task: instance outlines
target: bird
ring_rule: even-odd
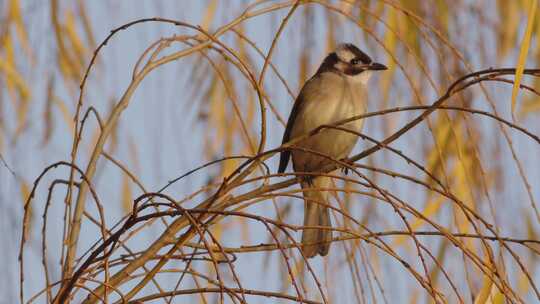
[[[326,128],[312,136],[306,137],[309,132],[322,125],[331,125],[341,120],[364,114],[367,110],[367,94],[369,90],[367,84],[373,72],[388,69],[384,64],[374,62],[371,58],[352,43],[340,43],[324,59],[314,75],[304,84],[295,101],[287,122],[282,141],[282,145],[299,137],[305,137],[293,143],[291,147],[281,150],[278,173],[284,173],[291,157],[294,172],[310,173],[318,172],[331,164],[335,164],[334,160],[343,160],[348,156],[356,144],[359,136],[342,130]],[[310,258],[320,255],[324,257],[328,254],[332,238],[331,223],[327,198],[329,193],[323,189],[330,187],[331,177],[315,175],[302,175],[300,184],[302,189],[304,200],[304,226],[321,226],[327,229],[304,228],[302,233],[301,250],[305,257]],[[360,132],[364,122],[360,119],[339,126],[355,132]]]

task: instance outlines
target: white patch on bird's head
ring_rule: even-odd
[[[350,47],[346,44],[339,44],[336,49],[335,52],[339,59],[344,62],[349,62],[356,57],[354,53],[351,51]]]
[[[368,70],[364,71],[359,74],[355,75],[347,75],[345,76],[348,81],[354,84],[358,84],[367,85],[368,82],[372,74],[372,71]]]

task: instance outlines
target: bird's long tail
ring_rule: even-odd
[[[328,191],[318,189],[323,188],[328,188],[332,180],[328,177],[319,176],[312,179],[311,184],[307,182],[302,182],[301,186],[304,190],[303,194],[305,203],[304,204],[304,226],[322,226],[331,227],[329,208],[321,204],[327,204]],[[303,253],[308,258],[314,257],[317,253],[324,257],[328,253],[332,238],[332,231],[328,229],[304,229],[302,235]]]

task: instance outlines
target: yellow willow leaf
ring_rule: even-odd
[[[536,12],[537,4],[538,0],[532,0],[529,12],[528,20],[527,25],[523,39],[521,43],[520,52],[518,59],[518,62],[512,94],[511,105],[512,116],[514,117],[516,103],[522,76],[525,65],[530,43],[534,19]]]
[[[328,24],[326,34],[326,53],[330,53],[331,51],[335,49],[335,40],[336,42],[335,33],[335,23],[332,17],[333,15],[330,14],[327,16],[328,20]]]
[[[346,2],[348,1],[341,1],[340,8],[340,10],[345,12],[346,15],[351,13],[354,7],[355,6],[351,3]]]
[[[247,95],[246,102],[247,100],[246,119],[246,125],[248,126],[252,126],[254,122],[255,116],[256,106],[257,102],[254,95],[252,90],[248,88],[245,93]]]
[[[68,39],[73,49],[74,54],[81,66],[76,67],[80,70],[84,64],[87,52],[87,50],[84,45],[77,32],[76,27],[74,13],[71,11],[66,11],[66,23],[64,27]]]
[[[241,238],[242,242],[247,244],[250,243],[251,243],[250,232],[251,231],[250,228],[249,224],[246,218],[242,217],[237,217],[236,221],[237,220],[239,222],[241,234]]]
[[[32,205],[28,206],[28,211],[24,219],[25,226],[25,230],[23,232],[25,240],[26,238],[27,240],[32,229],[32,224],[31,222],[33,218],[33,210]],[[30,193],[30,188],[28,184],[24,181],[20,180],[20,191],[21,197],[23,204],[28,200]]]
[[[392,9],[388,11],[387,21],[388,27],[385,32],[383,40],[386,47],[390,53],[396,53],[397,38],[394,32],[398,31],[398,18],[396,10]],[[394,66],[395,65],[393,61],[391,61],[386,64],[390,69],[390,65]]]
[[[449,19],[449,8],[447,2],[441,1],[435,1],[435,8],[434,8],[437,13],[438,20],[444,30],[444,31],[448,31]]]
[[[416,289],[412,291],[410,298],[409,303],[414,304],[415,304],[419,302],[419,293],[417,289]]]
[[[101,131],[99,128],[100,127],[95,127],[90,138],[90,142],[88,148],[89,151],[87,152],[91,153],[93,150],[95,146],[98,141]],[[114,153],[110,151],[109,149],[109,153]]]
[[[12,42],[12,39],[8,32],[3,41],[2,45],[0,49],[5,49],[5,61],[8,66],[13,70],[15,70],[14,66],[15,58]],[[17,108],[17,89],[13,79],[7,75],[5,82],[10,101],[15,109]],[[0,62],[2,59],[0,56]],[[1,66],[0,71],[1,73]],[[6,72],[3,73],[7,74]]]
[[[16,140],[26,127],[27,123],[27,116],[29,109],[30,91],[22,76],[16,69],[15,54],[13,47],[11,36],[8,36],[3,45],[5,49],[6,58],[4,62],[0,57],[0,70],[3,70],[6,75],[6,84],[10,98],[16,110],[16,120],[17,124],[14,133],[14,139]],[[15,90],[18,94],[19,98],[15,95]]]
[[[16,31],[19,37],[22,48],[32,63],[34,60],[33,54],[32,49],[29,44],[27,32],[25,28],[20,10],[20,4],[18,0],[11,0],[10,6],[9,19],[14,22]]]
[[[505,302],[505,297],[499,290],[495,284],[492,285],[491,293],[489,299],[491,300],[487,303],[494,304],[504,304]]]
[[[131,186],[130,188],[130,183],[128,175],[124,174],[123,176],[122,183],[121,197],[122,207],[123,210],[126,214],[132,212],[133,204]]]
[[[207,6],[203,19],[200,26],[205,30],[208,30],[212,22],[215,15],[216,10],[218,2],[217,0],[212,0]]]
[[[249,115],[245,109],[247,107],[242,105],[241,101],[238,97],[237,86],[236,88],[234,78],[230,71],[231,65],[227,65],[222,69],[223,79],[223,84],[225,87],[227,93],[227,97],[226,101],[229,108],[229,123],[223,127],[227,129],[226,143],[225,145],[226,149],[224,155],[232,155],[235,151],[232,149],[235,145],[235,135],[238,134],[241,138],[243,143],[252,151],[250,154],[254,153],[256,148],[254,143],[256,139],[251,137],[249,129],[250,124],[246,122],[245,116]]]
[[[537,44],[536,49],[537,53],[537,57],[540,56],[540,22],[537,22],[536,35],[536,40]],[[538,12],[537,21],[540,17],[540,12]]]
[[[45,109],[43,113],[44,129],[44,133],[43,137],[42,146],[46,145],[49,141],[51,137],[53,131],[54,125],[52,109],[53,107],[53,101],[54,97],[53,95],[54,81],[51,75],[48,80],[47,87],[47,94],[45,104]]]
[[[304,50],[300,55],[299,62],[300,60],[299,76],[298,74],[299,80],[299,85],[301,85],[306,82],[308,75],[309,61],[309,55],[307,50]]]
[[[489,299],[493,283],[491,279],[490,280],[488,276],[484,275],[483,284],[481,289],[476,298],[474,302],[474,304],[480,304],[489,303],[488,300]]]
[[[213,82],[209,90],[210,102],[210,106],[209,113],[210,117],[209,121],[214,130],[216,130],[216,140],[213,141],[213,150],[222,150],[219,148],[223,147],[224,140],[225,136],[225,130],[222,126],[227,122],[226,115],[225,99],[226,94],[224,91],[222,86],[214,76]]]
[[[436,261],[442,265],[444,265],[445,260],[447,256],[447,253],[449,253],[448,247],[451,243],[446,239],[442,239],[438,248],[437,252]],[[433,267],[429,275],[432,281],[436,282],[438,278],[439,277],[440,277],[442,272],[440,267]]]
[[[75,68],[76,63],[71,57],[71,55],[66,48],[66,43],[64,35],[64,31],[60,22],[59,17],[59,10],[58,0],[49,0],[50,6],[50,15],[53,27],[57,45],[58,50],[57,54],[59,67],[62,74],[66,79],[70,79],[74,80],[79,81],[79,75]]]
[[[505,26],[501,27],[499,34],[499,43],[497,51],[498,51],[499,60],[507,54],[509,49],[514,46],[516,33],[518,29],[520,23],[519,16],[519,9],[516,1],[500,0],[497,3],[498,11],[500,20],[505,20],[504,24]]]
[[[56,95],[53,99],[54,104],[58,107],[62,115],[64,121],[69,129],[71,134],[73,134],[75,127],[72,117],[73,117],[64,102],[59,99]]]
[[[230,117],[231,115],[224,114],[226,115],[221,122],[221,127],[224,131],[225,137],[224,135],[223,151],[223,155],[228,156],[233,155],[234,152],[233,147],[235,146],[234,137],[235,139],[235,134],[239,128],[238,127],[239,123],[237,123],[239,117]],[[223,162],[222,175],[227,176],[231,174],[236,168],[237,160],[231,159]],[[224,109],[226,100],[224,97],[222,101]],[[223,112],[226,113],[226,108]]]
[[[78,3],[80,20],[81,20],[86,37],[87,41],[87,44],[93,49],[95,48],[96,44],[90,20],[86,11],[86,7],[84,6],[84,2],[83,0],[79,0]]]
[[[0,56],[0,72],[3,72],[6,76],[7,82],[11,82],[17,89],[22,100],[29,100],[31,95],[29,87],[20,73],[16,69],[13,61],[9,61],[4,59]]]
[[[425,209],[421,212],[425,217],[430,218],[437,213],[440,209],[441,205],[445,198],[439,195],[437,198],[427,203]],[[411,225],[411,229],[414,231],[423,226],[426,222],[422,219],[416,218]],[[395,238],[394,245],[398,246],[402,245],[406,240],[411,239],[407,236],[400,236]]]
[[[419,36],[420,38],[421,36],[418,32],[418,28],[417,26],[408,15],[399,13],[398,16],[398,21],[400,33],[404,35],[406,44],[411,48],[418,57],[422,58]],[[403,1],[402,5],[412,11],[416,13],[420,13],[419,4],[415,1]]]
[[[523,102],[521,108],[519,112],[519,117],[522,118],[526,117],[529,113],[530,114],[540,111],[540,99],[536,98],[530,98]]]
[[[110,137],[109,149],[109,153],[114,153],[116,150],[118,146],[118,123],[115,123],[112,127],[112,129]],[[110,98],[109,101],[109,113],[112,112],[115,105],[115,98]],[[98,139],[100,134],[100,130],[96,128],[96,136],[95,139],[97,140],[92,142],[91,148],[93,148]]]
[[[388,50],[389,53],[393,54],[397,53],[397,38],[394,32],[397,32],[398,20],[397,13],[395,9],[391,9],[388,13],[387,20],[388,28],[387,28],[383,38],[384,44]],[[388,71],[381,74],[379,84],[382,95],[381,107],[385,109],[388,105],[388,103],[390,92],[390,86],[394,77],[395,62],[391,60],[387,62]]]
[[[17,113],[17,119],[16,117],[17,124],[16,128],[14,132],[14,136],[15,140],[19,136],[20,136],[27,126],[27,119],[29,108],[29,101],[27,100],[22,99],[20,102],[18,107],[16,111]]]
[[[133,139],[134,138],[130,135],[128,135],[128,145],[129,149],[130,159],[134,166],[134,171],[136,172],[140,171],[140,165],[138,157],[138,152],[137,145]]]
[[[237,168],[238,164],[238,160],[234,159],[230,159],[223,162],[222,172],[222,176],[224,177],[228,176]]]
[[[529,280],[527,276],[524,273],[520,272],[519,275],[518,283],[517,284],[519,291],[520,294],[526,294],[529,292],[530,286]],[[528,269],[532,269],[532,266],[531,268]]]
[[[67,79],[71,79],[72,75],[75,75],[72,67],[64,56],[61,56],[59,53],[58,62],[58,63],[60,71],[65,78]]]
[[[222,236],[224,229],[224,225],[226,225],[226,223],[223,223],[221,222],[213,226],[212,227],[212,233],[215,239],[219,241],[222,237]]]
[[[455,179],[454,194],[469,207],[474,210],[476,209],[473,203],[473,201],[468,183],[466,170],[468,162],[468,159],[463,159],[464,164],[457,163],[455,164],[451,174]],[[459,211],[457,214],[458,231],[462,233],[469,233],[469,222],[465,216]],[[473,243],[472,239],[466,239],[465,242],[472,245]]]
[[[434,128],[435,133],[434,137],[437,142],[439,147],[442,152],[442,157],[447,159],[443,159],[442,161],[446,161],[450,154],[446,147],[449,146],[450,140],[450,136],[451,126],[442,116],[438,116],[438,119]],[[429,172],[436,173],[441,165],[441,158],[438,150],[436,145],[434,144],[429,151],[427,158],[427,163],[426,167]]]

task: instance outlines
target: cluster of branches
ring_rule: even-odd
[[[404,153],[391,147],[392,143],[423,122],[435,111],[458,111],[486,117],[522,133],[540,145],[540,137],[494,113],[446,104],[450,98],[471,87],[489,81],[514,84],[512,80],[503,77],[517,73],[515,68],[489,69],[469,73],[454,81],[441,96],[430,105],[393,108],[361,115],[329,125],[321,126],[303,137],[274,149],[266,150],[266,96],[263,89],[265,71],[273,66],[270,60],[280,34],[300,2],[292,1],[257,9],[248,8],[242,15],[212,33],[192,24],[163,18],[140,19],[114,29],[96,50],[83,79],[75,118],[77,122],[70,161],[57,162],[44,169],[35,182],[25,206],[25,217],[20,249],[20,299],[24,302],[24,252],[29,222],[29,209],[41,179],[57,167],[71,168],[68,179],[57,179],[50,184],[43,214],[42,251],[46,288],[32,297],[31,301],[45,294],[49,302],[62,303],[70,300],[83,290],[89,294],[84,303],[106,302],[110,294],[117,294],[120,302],[135,303],[185,294],[218,293],[223,301],[226,294],[234,303],[245,303],[248,295],[280,298],[301,303],[320,303],[305,297],[304,288],[294,273],[291,259],[303,259],[309,273],[315,281],[323,303],[329,302],[319,279],[308,260],[303,255],[292,233],[307,228],[331,229],[341,233],[331,241],[361,240],[397,261],[422,286],[435,302],[446,303],[446,297],[431,280],[428,265],[433,263],[444,275],[460,303],[465,301],[449,274],[417,236],[441,237],[448,240],[511,301],[523,302],[522,296],[512,287],[504,273],[494,265],[499,264],[490,244],[497,244],[513,257],[514,262],[525,275],[536,297],[540,299],[540,293],[532,277],[511,245],[518,244],[537,254],[539,241],[501,236],[491,223],[453,194],[446,182],[440,180],[420,163]],[[128,107],[133,94],[143,79],[157,67],[196,53],[206,54],[213,51],[237,67],[257,93],[261,116],[260,139],[253,155],[228,157],[205,164],[179,177],[157,192],[147,191],[121,163],[102,149],[124,109]],[[241,211],[260,201],[281,197],[300,198],[299,190],[286,190],[307,175],[325,175],[362,186],[373,191],[356,193],[371,196],[391,206],[406,228],[402,231],[373,231],[343,209],[321,202],[354,225],[332,228],[299,226]],[[107,119],[103,120],[95,109],[89,106],[83,114],[85,84],[92,67],[102,48],[120,31],[145,22],[166,23],[194,30],[198,34],[163,38],[148,47],[135,65],[131,82]],[[328,129],[352,132],[342,126],[348,122],[403,111],[420,112],[416,117],[381,142],[362,133],[353,133],[373,145],[346,160],[333,160],[333,165],[317,173],[302,173],[272,174],[265,161],[282,151],[297,149],[294,143]],[[267,54],[260,75],[256,75],[233,49],[218,39],[245,20],[285,7],[291,7],[283,20]],[[369,178],[364,171],[372,171],[418,185],[447,199],[465,216],[475,232],[470,234],[455,233],[438,224],[413,206]],[[98,159],[103,156],[115,164],[140,185],[144,194],[134,200],[132,212],[110,229],[104,223],[104,208],[92,183]],[[241,253],[279,251],[296,295],[244,288],[235,267]],[[61,281],[50,282],[46,261],[46,238],[47,216],[53,190],[58,185],[67,185],[66,211],[69,215]],[[216,185],[198,190],[184,200],[177,200],[162,193],[164,189],[195,172],[231,158],[243,160],[240,166]],[[224,247],[210,229],[224,218],[244,218],[264,226],[274,242],[250,246]],[[355,163],[380,150],[387,150],[429,177],[430,183],[402,173]],[[101,131],[85,170],[79,168],[76,162],[84,127],[91,114],[95,116]],[[134,252],[126,245],[127,241],[155,221],[163,221],[165,231],[144,251]],[[416,269],[401,257],[384,237],[404,235],[413,241],[421,269]],[[81,256],[77,257],[81,223],[85,216],[100,228],[101,238]],[[164,291],[156,280],[156,275],[165,271],[179,272],[180,277],[174,290]],[[189,267],[196,260],[208,262],[215,269],[216,280]],[[185,276],[196,277],[215,287],[179,288]],[[463,238],[479,240],[486,257],[480,257],[463,243]],[[433,230],[414,231],[408,220],[410,216],[424,220]],[[219,264],[226,264],[232,274],[235,287],[229,287],[220,275]],[[97,219],[86,211],[86,197],[89,192],[99,212]],[[210,190],[210,195],[194,208],[185,208],[185,203]],[[134,299],[139,291],[152,282],[159,292]],[[163,51],[175,42],[188,46],[183,50],[164,55]],[[184,261],[184,269],[168,270],[163,267],[173,260]],[[334,169],[345,167],[354,175],[347,177],[333,174]],[[540,69],[524,69],[524,75],[540,77]],[[127,293],[121,290],[123,285],[140,277]],[[534,88],[520,84],[521,89],[540,95]],[[319,190],[337,192],[356,192],[337,188]],[[319,4],[332,9],[336,8],[322,1],[305,1]],[[251,184],[251,189],[240,193],[239,187]],[[145,265],[153,259],[152,267]],[[274,182],[277,177],[287,179]],[[70,203],[76,194],[75,204]],[[123,249],[127,254],[118,254]]]

